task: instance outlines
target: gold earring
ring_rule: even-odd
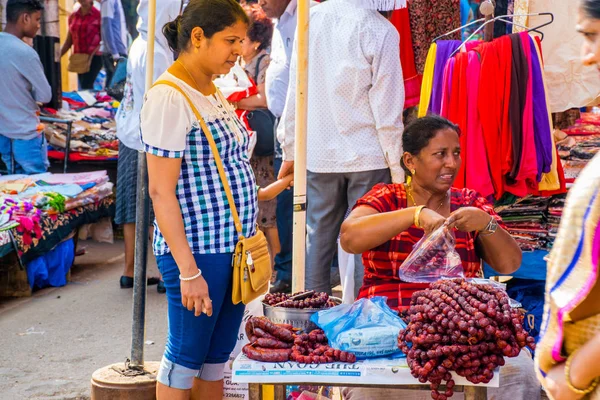
[[[411,170],[411,175],[415,176],[414,175],[416,174],[416,170],[414,169]]]
[[[197,53],[198,53],[198,50],[199,46],[195,46],[194,52]]]

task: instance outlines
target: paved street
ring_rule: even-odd
[[[0,299],[0,400],[40,399],[89,399],[90,376],[96,369],[125,359],[130,354],[132,310],[132,291],[119,288],[118,280],[122,271],[124,258],[122,242],[118,241],[114,244],[101,244],[89,241],[78,244],[87,248],[86,255],[76,258],[72,273],[72,281],[66,287],[44,289],[25,299]],[[160,360],[166,335],[166,298],[156,292],[156,285],[148,288],[146,331],[146,340],[155,342],[145,346],[146,360]],[[152,256],[148,274],[155,277],[158,273]]]

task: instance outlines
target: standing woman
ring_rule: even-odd
[[[141,133],[148,162],[149,190],[156,217],[153,248],[167,290],[169,329],[166,347],[157,379],[157,396],[158,400],[197,399],[222,399],[224,367],[235,344],[245,305],[232,303],[232,257],[238,237],[230,209],[209,144],[182,90],[199,111],[216,143],[241,221],[243,234],[247,237],[254,235],[257,211],[257,192],[248,154],[248,133],[230,105],[212,83],[213,76],[228,73],[241,54],[242,42],[246,36],[248,18],[236,0],[191,0],[182,15],[164,26],[163,32],[171,49],[179,53],[179,57],[148,93],[141,114]],[[175,88],[159,81],[169,81]]]
[[[556,240],[547,265],[546,300],[543,323],[535,359],[538,376],[552,400],[600,399],[600,313],[600,282],[598,278],[600,253],[600,154],[597,154],[580,174],[574,186],[570,189]],[[582,0],[580,4],[577,29],[585,38],[582,52],[584,64],[600,68],[600,0]]]
[[[80,8],[68,17],[68,33],[67,38],[62,47],[61,54],[62,58],[73,46],[73,51],[69,64],[74,65],[71,61],[78,59],[83,62],[84,67],[78,71],[84,71],[86,62],[89,66],[86,72],[78,72],[79,87],[83,90],[92,90],[94,82],[102,66],[102,60],[101,56],[97,54],[100,46],[101,36],[101,16],[100,11],[94,8],[93,0],[78,0],[80,4]]]

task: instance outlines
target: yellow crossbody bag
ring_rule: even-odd
[[[262,231],[257,229],[257,234],[248,238],[244,237],[241,223],[219,152],[213,137],[200,114],[189,97],[178,85],[170,81],[162,80],[157,82],[153,85],[165,84],[179,91],[187,101],[199,123],[209,143],[230,208],[238,235],[238,239],[232,259],[233,273],[232,300],[234,304],[242,303],[247,304],[267,292],[271,276],[271,260],[266,239]]]

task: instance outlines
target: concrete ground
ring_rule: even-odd
[[[71,277],[72,281],[65,287],[44,289],[34,293],[33,297],[22,299],[0,299],[0,400],[40,399],[89,399],[90,379],[94,370],[110,364],[124,361],[130,355],[132,314],[132,289],[120,289],[118,281],[123,268],[124,258],[122,242],[118,241],[113,244],[90,242],[80,242],[79,247],[87,247],[86,255],[76,258]],[[165,296],[156,292],[156,286],[149,286],[147,294],[146,340],[154,343],[145,345],[145,360],[159,361],[162,355],[167,331],[167,310]],[[149,276],[157,276],[158,272],[153,257],[149,257]]]

